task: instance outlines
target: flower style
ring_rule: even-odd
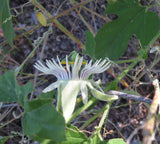
[[[81,90],[82,100],[85,105],[88,101],[88,87],[90,90],[92,95],[98,99],[105,101],[109,101],[118,99],[119,98],[115,95],[111,95],[105,94],[97,82],[88,79],[90,75],[97,73],[101,73],[108,69],[110,67],[111,63],[110,61],[106,59],[102,61],[101,60],[97,60],[93,65],[91,60],[85,64],[84,68],[80,71],[81,67],[82,67],[83,57],[79,57],[77,53],[74,64],[73,64],[71,68],[68,61],[68,57],[66,55],[66,69],[63,67],[57,55],[57,58],[58,64],[54,59],[50,60],[46,60],[46,66],[44,65],[39,61],[36,62],[34,66],[35,68],[44,73],[53,75],[57,77],[57,81],[51,84],[46,88],[42,91],[45,93],[53,90],[54,89],[58,88],[58,102],[61,102],[62,107],[63,115],[66,121],[67,122],[71,116],[74,110],[76,104],[76,100],[77,96]]]

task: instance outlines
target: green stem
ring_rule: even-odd
[[[18,74],[25,64],[31,57],[40,45],[42,43],[39,43],[32,51],[28,56],[18,68],[16,71],[16,77]]]
[[[75,9],[77,13],[81,19],[82,21],[93,35],[95,35],[95,33],[92,27],[92,26],[89,25],[84,18],[80,13],[81,12],[77,10],[79,9]],[[78,4],[78,2],[74,0],[70,0],[70,3],[73,5]],[[83,5],[82,4],[82,6],[83,6]]]
[[[19,119],[20,118],[24,115],[24,112],[22,113],[15,118],[10,120],[10,121],[7,122],[0,126],[0,129],[7,125],[11,123],[15,120]]]
[[[31,34],[43,25],[40,24],[36,26],[30,30],[29,30],[26,32],[20,35],[18,35],[14,38],[12,39],[15,40],[16,40],[24,36]],[[8,41],[5,41],[0,44],[0,49],[8,43]]]
[[[113,82],[114,84],[114,82],[117,83],[132,69],[139,61],[139,60],[143,58],[143,54],[141,54],[136,58],[135,59],[133,62],[134,63],[131,63],[129,67],[122,72]],[[146,52],[150,49],[151,45],[155,44],[154,43],[158,38],[159,36],[160,38],[160,32],[158,32],[153,38],[150,42],[146,47],[145,50]],[[108,89],[108,87],[106,87],[104,91],[107,91]]]
[[[50,26],[49,29],[49,30],[43,34],[43,36],[38,43],[34,48],[32,51],[23,62],[18,68],[16,71],[16,77],[18,74],[25,64],[32,56],[39,47],[43,41],[47,34],[48,35],[52,30]]]
[[[104,122],[104,121],[106,118],[108,114],[111,104],[111,102],[108,102],[105,107],[106,110],[105,110],[101,119],[98,127],[101,128]]]
[[[58,89],[57,100],[57,107],[56,108],[58,112],[60,112],[61,104],[61,87],[60,85]]]
[[[56,18],[53,18],[53,17],[40,3],[36,0],[31,0],[32,3],[43,12],[45,12],[48,17],[51,18],[51,19],[57,27],[69,37],[78,44],[80,44],[81,48],[85,50],[85,45],[80,41],[76,38],[75,38],[73,34],[66,29]],[[85,4],[91,1],[92,0],[87,1],[83,2],[83,4]]]
[[[51,15],[52,16],[49,12],[49,15],[47,13],[47,16],[51,18],[48,19],[47,22],[48,23],[49,23],[62,16],[67,15],[65,14],[75,9],[76,8],[86,4],[94,0],[87,0],[89,1],[84,1],[75,5],[71,8],[66,10],[59,14],[54,17],[52,17],[48,16]],[[43,26],[40,24],[37,25],[37,26],[32,29],[28,31],[23,34],[19,35],[18,35],[12,40],[17,40],[19,38],[24,36],[25,35],[31,34],[39,28]],[[29,3],[31,2],[42,11],[46,11],[37,1],[31,0]],[[0,44],[0,49],[9,42],[5,41]],[[80,44],[83,49],[85,49],[85,47],[81,42],[79,43],[78,41],[76,42]],[[79,39],[75,39],[77,40]]]
[[[99,116],[106,108],[106,106],[104,106],[100,111],[87,121],[79,128],[82,129],[83,129],[87,126]],[[126,106],[139,103],[141,102],[133,102],[131,103],[127,104],[129,103],[121,105],[112,107],[111,109],[114,109]]]
[[[87,121],[82,125],[80,129],[83,129],[87,126],[99,116],[106,108],[106,106],[104,106],[100,111]]]
[[[55,19],[54,21],[55,25],[69,37],[78,44],[80,44],[81,47],[84,51],[86,49],[84,44],[76,38],[75,38],[73,34],[64,27],[59,21]]]
[[[105,107],[105,110],[101,119],[98,126],[96,128],[96,132],[94,133],[98,134],[98,135],[100,139],[100,140],[104,140],[103,139],[100,133],[102,127],[106,118],[107,118],[109,111],[110,107],[112,103],[113,102],[109,101],[108,102]]]
[[[116,64],[127,63],[135,61],[136,58],[132,59],[124,60],[119,60],[115,62]]]
[[[93,97],[91,100],[90,99],[86,105],[84,105],[74,113],[73,113],[72,117],[66,122],[69,123],[71,121],[81,113],[92,105],[98,102],[98,100],[97,99]]]
[[[91,25],[89,25],[82,15],[79,13],[81,12],[76,9],[76,11],[81,19],[82,21],[93,35],[94,37],[95,35],[95,33]]]

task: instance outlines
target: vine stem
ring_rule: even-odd
[[[93,97],[92,99],[88,101],[88,103],[84,105],[80,108],[74,113],[73,114],[69,120],[66,122],[69,123],[70,122],[81,113],[92,105],[98,102],[98,100],[97,99]]]
[[[143,132],[143,144],[151,144],[154,138],[155,138],[156,130],[156,126],[158,130],[158,116],[157,111],[159,111],[160,99],[160,92],[159,81],[160,80],[156,79],[154,80],[153,80],[152,84],[153,84],[155,91],[152,103],[149,109],[148,116],[147,115],[147,120],[144,125]]]
[[[131,70],[139,61],[139,60],[143,58],[143,54],[141,54],[136,58],[134,59],[133,63],[130,64],[127,69],[124,70],[113,82],[113,83],[117,83]],[[146,47],[145,49],[146,53],[150,48],[152,44],[153,45],[156,40],[160,37],[160,32],[158,32],[153,38],[150,42]],[[104,91],[106,91],[104,92],[108,91],[108,87],[106,87]]]
[[[45,11],[45,12],[49,18],[47,21],[47,23],[54,22],[61,31],[62,31],[72,39],[72,40],[81,45],[82,48],[85,49],[85,47],[82,42],[81,42],[72,35],[74,34],[70,33],[66,28],[63,27],[65,26],[61,25],[57,19],[58,18],[62,16],[67,15],[65,14],[79,7],[92,1],[94,0],[90,0],[84,1],[73,6],[72,8],[68,9],[53,17],[44,7],[35,0],[34,0],[29,1],[35,5],[43,12]],[[26,32],[20,35],[18,35],[12,40],[17,40],[19,38],[32,33],[38,29],[38,28],[42,27],[42,24],[38,24],[37,26]],[[1,48],[2,47],[8,43],[9,42],[5,41],[0,44],[0,50]]]
[[[100,133],[102,127],[104,123],[107,118],[109,111],[110,107],[112,103],[113,102],[109,101],[108,102],[105,107],[105,110],[101,119],[98,126],[94,128],[96,128],[96,130],[95,134],[97,134],[102,142],[103,140],[103,139]]]
[[[22,63],[18,68],[16,71],[16,75],[15,73],[16,77],[20,71],[28,60],[31,58],[34,53],[39,47],[43,41],[45,36],[50,34],[51,30],[52,32],[51,26],[48,31],[45,33],[44,34],[40,41],[38,43],[34,48],[32,51]]]
[[[54,21],[55,26],[56,26],[69,37],[78,44],[80,45],[83,50],[85,50],[85,45],[80,41],[76,38],[75,38],[73,34],[64,27],[60,22],[47,11],[37,0],[31,0],[32,3],[43,12],[49,17],[47,18],[50,18],[53,23]],[[85,4],[91,1],[92,0],[87,1],[83,2],[83,4]]]
[[[58,112],[60,112],[61,106],[61,85],[58,89],[57,100],[57,107],[56,108]]]
[[[105,106],[99,110],[97,114],[96,114],[83,124],[80,128],[81,129],[83,129],[87,126],[99,116],[106,108],[106,106]]]
[[[15,120],[18,119],[24,115],[24,112],[22,113],[15,118],[10,120],[10,121],[7,122],[0,126],[0,129],[9,124]]]

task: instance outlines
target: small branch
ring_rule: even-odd
[[[109,110],[112,103],[113,102],[108,102],[105,107],[105,109],[100,121],[98,126],[95,127],[96,131],[95,134],[97,134],[101,140],[102,142],[103,140],[103,139],[100,132],[101,132],[101,129],[105,121],[106,118],[107,120],[108,116]]]
[[[18,119],[24,115],[24,112],[22,113],[15,118],[14,118],[9,121],[5,123],[0,126],[0,129],[7,125],[11,123],[17,119]]]
[[[14,103],[15,104],[10,103],[12,104],[6,104],[1,106],[1,108],[5,108],[14,107],[18,106],[17,102],[16,104]]]
[[[153,100],[151,106],[150,106],[146,122],[145,123],[143,131],[143,142],[141,143],[146,144],[152,144],[152,142],[155,138],[156,129],[156,125],[158,127],[156,123],[158,123],[158,119],[157,110],[159,109],[160,97],[160,90],[159,83],[158,79],[156,79],[153,81],[153,85],[155,89],[155,92]]]
[[[107,94],[114,95],[116,95],[122,98],[126,99],[130,99],[135,101],[144,102],[150,104],[152,103],[152,100],[151,99],[140,96],[135,95],[122,92],[111,90],[107,92]]]
[[[57,19],[58,18],[65,15],[71,11],[79,7],[92,1],[94,0],[87,0],[85,1],[84,1],[73,6],[72,8],[68,9],[53,17],[49,12],[46,12],[46,13],[49,18],[47,21],[47,23],[54,22],[58,27],[58,28],[71,38],[72,40],[81,45],[81,46],[85,51],[85,47],[82,42],[81,42],[76,38],[74,37],[72,33],[71,33],[61,25]],[[16,40],[19,39],[19,38],[29,34],[31,34],[39,28],[43,26],[40,24],[37,25],[37,26],[26,32],[20,35],[18,35],[12,40]],[[31,0],[30,2],[31,2],[37,6],[37,7],[43,11],[47,11],[36,1]],[[5,42],[0,43],[0,47],[2,47],[7,44],[8,44],[8,41],[3,41]]]
[[[31,34],[42,26],[43,25],[39,24],[33,28],[32,29],[27,31],[28,32],[24,32],[23,34],[18,35],[14,38],[12,39],[15,40],[16,40],[26,35],[27,35]],[[0,43],[0,47],[2,47],[6,45],[7,43],[8,45],[8,41],[5,40],[4,42]]]
[[[80,44],[81,47],[84,51],[85,49],[85,45],[75,37],[74,36],[71,32],[66,29],[60,22],[47,11],[37,0],[31,0],[32,3],[43,12],[46,14],[49,19],[51,19],[52,23],[53,21],[55,25],[56,26],[69,37],[78,44]],[[91,0],[87,1],[85,1],[82,3],[80,4],[84,4],[90,2]],[[80,5],[76,5],[77,7]]]
[[[50,26],[48,30],[48,31],[45,32],[41,38],[40,36],[40,38],[37,43],[37,45],[35,42],[34,47],[34,48],[24,61],[22,63],[16,70],[16,77],[20,71],[28,60],[29,59],[33,56],[34,52],[36,51],[43,41],[46,35],[49,35],[52,31],[52,27]]]
[[[72,7],[62,12],[54,17],[48,20],[53,21],[55,19],[60,18],[58,17],[64,16],[71,11],[86,4],[94,0],[87,0],[79,3],[77,1],[77,4],[76,4]]]
[[[140,126],[134,129],[134,130],[128,138],[126,144],[131,144],[131,141],[132,139],[138,132],[140,130],[144,127],[144,125],[140,125]]]

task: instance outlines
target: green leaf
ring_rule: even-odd
[[[9,103],[10,102],[19,102],[23,107],[24,102],[24,98],[31,92],[32,92],[33,88],[33,84],[30,82],[22,86],[21,86],[17,84],[14,71],[13,72],[12,70],[7,72],[2,76],[0,78],[0,100],[3,102]]]
[[[53,99],[53,94],[54,96],[55,92],[54,90],[51,91],[46,93],[42,93],[37,97],[40,99]]]
[[[77,128],[77,127],[70,125],[70,126],[66,128],[66,135],[67,141],[61,143],[64,144],[80,144],[85,142],[86,140],[87,142],[87,138],[86,135]]]
[[[141,58],[146,59],[148,58],[148,54],[146,50],[147,49],[140,48],[142,49],[139,49],[137,53],[139,55],[137,56],[143,55],[143,57]]]
[[[94,56],[95,52],[95,49],[96,43],[94,38],[91,32],[90,31],[86,31],[85,33],[86,37],[86,44],[85,42],[86,52],[85,53],[89,55],[93,58],[96,56]]]
[[[112,60],[117,60],[125,51],[127,47],[129,39],[130,39],[133,34],[135,34],[140,41],[143,47],[147,46],[151,40],[158,32],[160,24],[160,21],[157,14],[148,10],[147,7],[140,6],[138,2],[138,0],[123,0],[115,2],[113,1],[108,4],[108,8],[106,9],[106,13],[109,14],[117,14],[119,18],[106,24],[99,30],[95,38],[96,42],[95,55],[96,58],[107,57],[111,59]]]
[[[25,113],[23,118],[22,123],[24,134],[28,135],[35,140],[39,141],[40,143],[43,139],[45,142],[47,138],[48,140],[46,141],[49,141],[60,142],[65,140],[65,122],[63,116],[57,112],[53,106],[52,101],[53,100],[43,99],[37,99],[35,100],[29,101],[25,103],[24,107]]]
[[[71,58],[71,61],[74,62],[78,53],[76,51],[72,51],[70,54]]]
[[[126,144],[123,139],[119,138],[114,138],[116,139],[111,139],[105,144]]]
[[[13,39],[15,36],[13,27],[12,22],[12,16],[10,12],[9,5],[9,0],[0,0],[0,25],[2,28],[4,35],[6,38],[8,42],[12,47],[13,45]]]
[[[5,144],[5,142],[12,136],[0,136],[0,144]]]
[[[107,141],[101,141],[99,137],[97,136],[99,135],[94,134],[90,139],[88,143],[83,143],[86,144],[127,144],[122,140],[124,139],[119,138],[111,139]]]
[[[105,144],[105,142],[100,140],[99,136],[97,134],[93,134],[89,140],[89,142],[85,144]]]
[[[107,83],[107,85],[104,91],[115,90],[119,89],[118,88],[118,81],[114,81]]]

